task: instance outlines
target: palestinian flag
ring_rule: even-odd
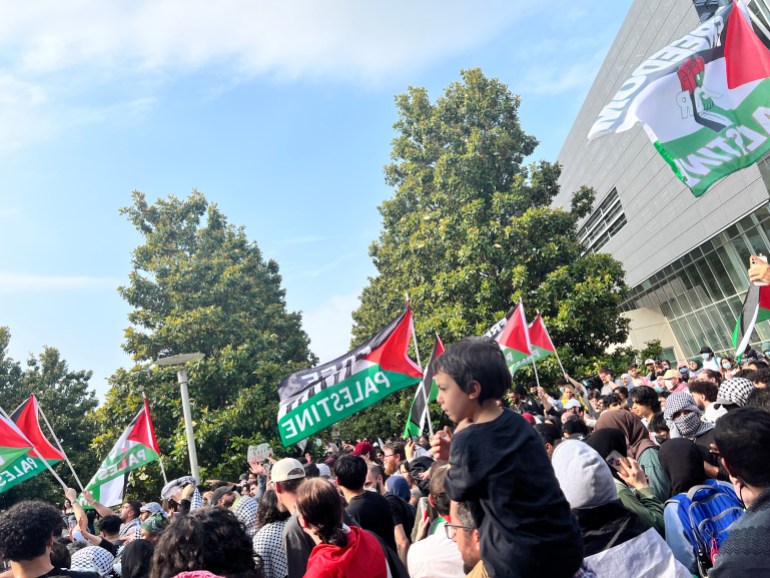
[[[394,392],[419,382],[423,372],[407,355],[411,332],[412,309],[408,308],[369,341],[337,359],[319,366],[299,371],[282,380],[278,388],[280,397],[278,419],[279,432],[285,447],[293,444],[375,403]]]
[[[529,327],[529,337],[533,357],[536,361],[554,355],[556,351],[543,320],[539,313]]]
[[[9,467],[15,463],[17,459],[23,456],[33,447],[31,442],[25,438],[23,434],[12,421],[8,420],[4,415],[0,415],[0,478],[7,478],[8,474],[6,473]]]
[[[405,428],[403,437],[420,436],[424,430],[425,424],[428,414],[425,402],[426,397],[429,403],[436,400],[438,393],[437,387],[432,369],[433,363],[444,351],[444,345],[437,335],[436,340],[431,356],[424,371],[424,377],[415,394]]]
[[[153,461],[159,459],[160,452],[157,443],[153,425],[151,420],[148,402],[144,399],[143,406],[131,423],[125,430],[86,487],[98,502],[108,507],[119,504],[122,500],[128,473]]]
[[[748,346],[756,323],[770,319],[770,285],[761,286],[750,284],[745,301],[734,331],[732,340],[736,353],[736,359],[740,359]]]
[[[17,427],[34,446],[34,450],[30,450],[13,462],[0,478],[0,493],[5,491],[47,470],[43,459],[51,466],[65,459],[59,450],[50,443],[42,432],[39,422],[39,406],[36,398],[33,393],[29,399],[20,405],[10,417]]]
[[[653,55],[636,69],[610,102],[603,108],[589,133],[589,140],[603,135],[625,131],[638,122],[642,124],[655,147],[677,176],[697,198],[722,177],[756,162],[770,150],[770,52],[755,35],[745,6],[738,0],[724,7],[698,28]]]
[[[528,329],[524,311],[523,303],[519,302],[506,324],[502,332],[498,335],[497,340],[504,354],[511,373],[514,374],[519,367],[531,363],[533,358]]]

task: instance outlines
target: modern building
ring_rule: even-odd
[[[581,235],[589,251],[609,253],[624,264],[630,295],[622,308],[631,321],[630,344],[640,349],[649,340],[660,339],[669,359],[683,359],[697,356],[702,346],[707,344],[719,353],[732,351],[731,336],[748,287],[747,271],[750,254],[770,255],[770,162],[767,158],[718,182],[698,199],[674,176],[641,127],[588,142],[587,135],[598,114],[640,63],[662,48],[697,27],[720,2],[697,0],[635,0],[603,63],[558,157],[563,169],[558,205],[568,206],[571,194],[586,184],[596,190],[595,210],[579,224]],[[752,344],[757,347],[770,339],[770,321],[758,325]],[[765,14],[762,4],[749,5],[754,14]]]

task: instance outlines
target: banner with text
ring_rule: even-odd
[[[366,343],[333,361],[297,372],[284,379],[279,386],[279,401],[278,427],[283,444],[288,447],[375,403],[394,392],[419,382],[423,374],[418,365],[407,356],[411,332],[412,309],[408,308],[373,338]]]

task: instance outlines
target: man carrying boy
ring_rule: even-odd
[[[466,502],[479,530],[481,559],[489,576],[519,578],[570,578],[579,571],[583,558],[581,533],[557,481],[542,442],[535,430],[519,415],[500,407],[499,401],[511,386],[511,376],[499,346],[489,338],[467,338],[454,345],[435,361],[434,373],[439,392],[438,399],[443,411],[458,425],[453,436],[448,429],[435,435],[432,441],[435,459],[448,459],[450,466],[445,482],[446,493],[453,501]]]

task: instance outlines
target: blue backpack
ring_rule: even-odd
[[[677,494],[666,503],[677,503],[679,518],[693,548],[701,576],[706,576],[722,543],[727,537],[730,525],[741,517],[745,510],[730,484],[713,480],[707,480],[704,485],[696,485],[686,493]]]

